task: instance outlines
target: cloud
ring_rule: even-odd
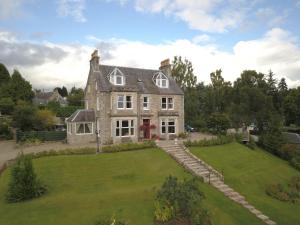
[[[140,12],[163,13],[167,16],[173,16],[182,20],[188,24],[190,28],[207,32],[224,32],[229,30],[227,29],[236,28],[243,21],[249,9],[257,2],[253,1],[252,3],[242,0],[228,0],[224,1],[220,0],[200,0],[202,1],[194,0],[135,0],[135,9]]]
[[[192,62],[198,81],[210,82],[209,74],[217,69],[222,69],[224,78],[230,81],[234,81],[241,73],[244,69],[253,69],[266,74],[270,68],[275,73],[278,79],[284,76],[287,80],[288,85],[293,86],[300,85],[300,51],[297,39],[287,31],[277,28],[270,30],[259,39],[237,42],[231,51],[222,51],[217,46],[210,43],[198,43],[192,40],[188,40],[184,39],[164,42],[159,44],[150,44],[143,42],[112,38],[107,40],[99,39],[93,36],[86,37],[90,41],[90,45],[68,44],[57,44],[46,42],[35,43],[22,40],[8,32],[0,32],[0,48],[5,50],[0,52],[0,59],[5,59],[5,63],[11,72],[13,68],[19,69],[24,76],[37,88],[51,88],[64,85],[70,88],[73,85],[84,87],[88,76],[90,56],[95,47],[99,49],[100,55],[100,63],[104,64],[122,66],[128,66],[153,69],[158,69],[161,60],[168,58],[172,59],[176,55],[180,55],[186,58]]]
[[[24,4],[25,0],[1,0],[0,3],[0,20],[2,19],[6,19],[17,16],[21,14],[21,6]]]
[[[83,12],[85,9],[85,0],[58,0],[58,5],[57,12],[59,16],[64,17],[69,17],[67,16],[73,17],[76,22],[85,22],[87,21],[83,13]]]
[[[283,10],[279,13],[274,10],[274,9],[267,7],[265,8],[260,8],[256,11],[256,15],[260,22],[264,22],[263,23],[267,21],[268,26],[273,27],[277,27],[283,24],[284,24],[288,17],[288,10]]]

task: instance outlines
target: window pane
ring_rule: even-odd
[[[120,84],[118,85],[123,84],[122,79],[123,81],[122,76],[116,76],[116,84]]]
[[[162,79],[161,84],[162,87],[166,87],[167,85],[167,81],[164,79]]]
[[[124,108],[124,106],[123,102],[118,102],[118,108],[121,108],[119,109]]]
[[[135,126],[134,125],[134,121],[132,119],[131,121],[131,127]]]
[[[130,108],[128,109],[132,108],[132,106],[131,102],[127,102],[126,104],[126,108]]]
[[[120,125],[119,121],[116,121],[116,127],[119,127],[119,123]]]
[[[122,123],[122,127],[129,127],[129,121],[127,120],[123,120]]]
[[[144,103],[147,103],[148,101],[148,97],[144,97]]]
[[[120,136],[120,129],[118,128],[116,128],[116,136]]]
[[[82,124],[76,124],[76,132],[79,133],[84,133],[84,125]]]
[[[122,128],[122,136],[128,136],[129,134],[129,128]]]
[[[166,103],[166,98],[162,98],[162,103]]]
[[[160,128],[162,129],[161,133],[164,133],[162,134],[166,133],[166,128],[167,127],[163,126]]]
[[[168,133],[175,133],[175,126],[169,126],[168,129]]]
[[[134,135],[134,128],[131,128],[131,135]]]
[[[85,133],[92,133],[92,124],[91,123],[87,123],[83,125],[85,125]]]

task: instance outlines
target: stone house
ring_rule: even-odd
[[[46,105],[51,101],[60,102],[58,103],[62,106],[66,106],[68,104],[66,99],[59,94],[58,90],[55,89],[53,92],[45,92],[43,91],[35,92],[35,97],[33,99],[33,103],[37,105]]]
[[[171,67],[169,59],[162,61],[159,70],[154,70],[105,65],[99,64],[100,58],[96,50],[92,55],[90,62],[90,69],[85,90],[85,109],[76,111],[72,116],[67,119],[67,138],[69,143],[84,143],[96,141],[96,135],[97,131],[102,144],[119,143],[123,142],[157,138],[164,139],[173,139],[180,133],[184,132],[184,96],[183,92],[171,76]]]

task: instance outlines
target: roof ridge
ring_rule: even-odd
[[[100,64],[99,64],[99,66],[103,66],[112,67],[118,68],[133,69],[142,70],[155,71],[156,72],[161,70],[150,69],[142,68],[135,67],[123,66],[110,65]]]

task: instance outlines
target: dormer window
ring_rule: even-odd
[[[153,78],[153,81],[156,85],[157,86],[161,88],[168,88],[169,86],[169,81],[166,75],[165,75],[161,72],[159,72],[155,74]]]
[[[112,84],[117,85],[124,85],[125,83],[125,78],[123,73],[117,68],[115,68],[111,73],[109,76],[109,79]]]

